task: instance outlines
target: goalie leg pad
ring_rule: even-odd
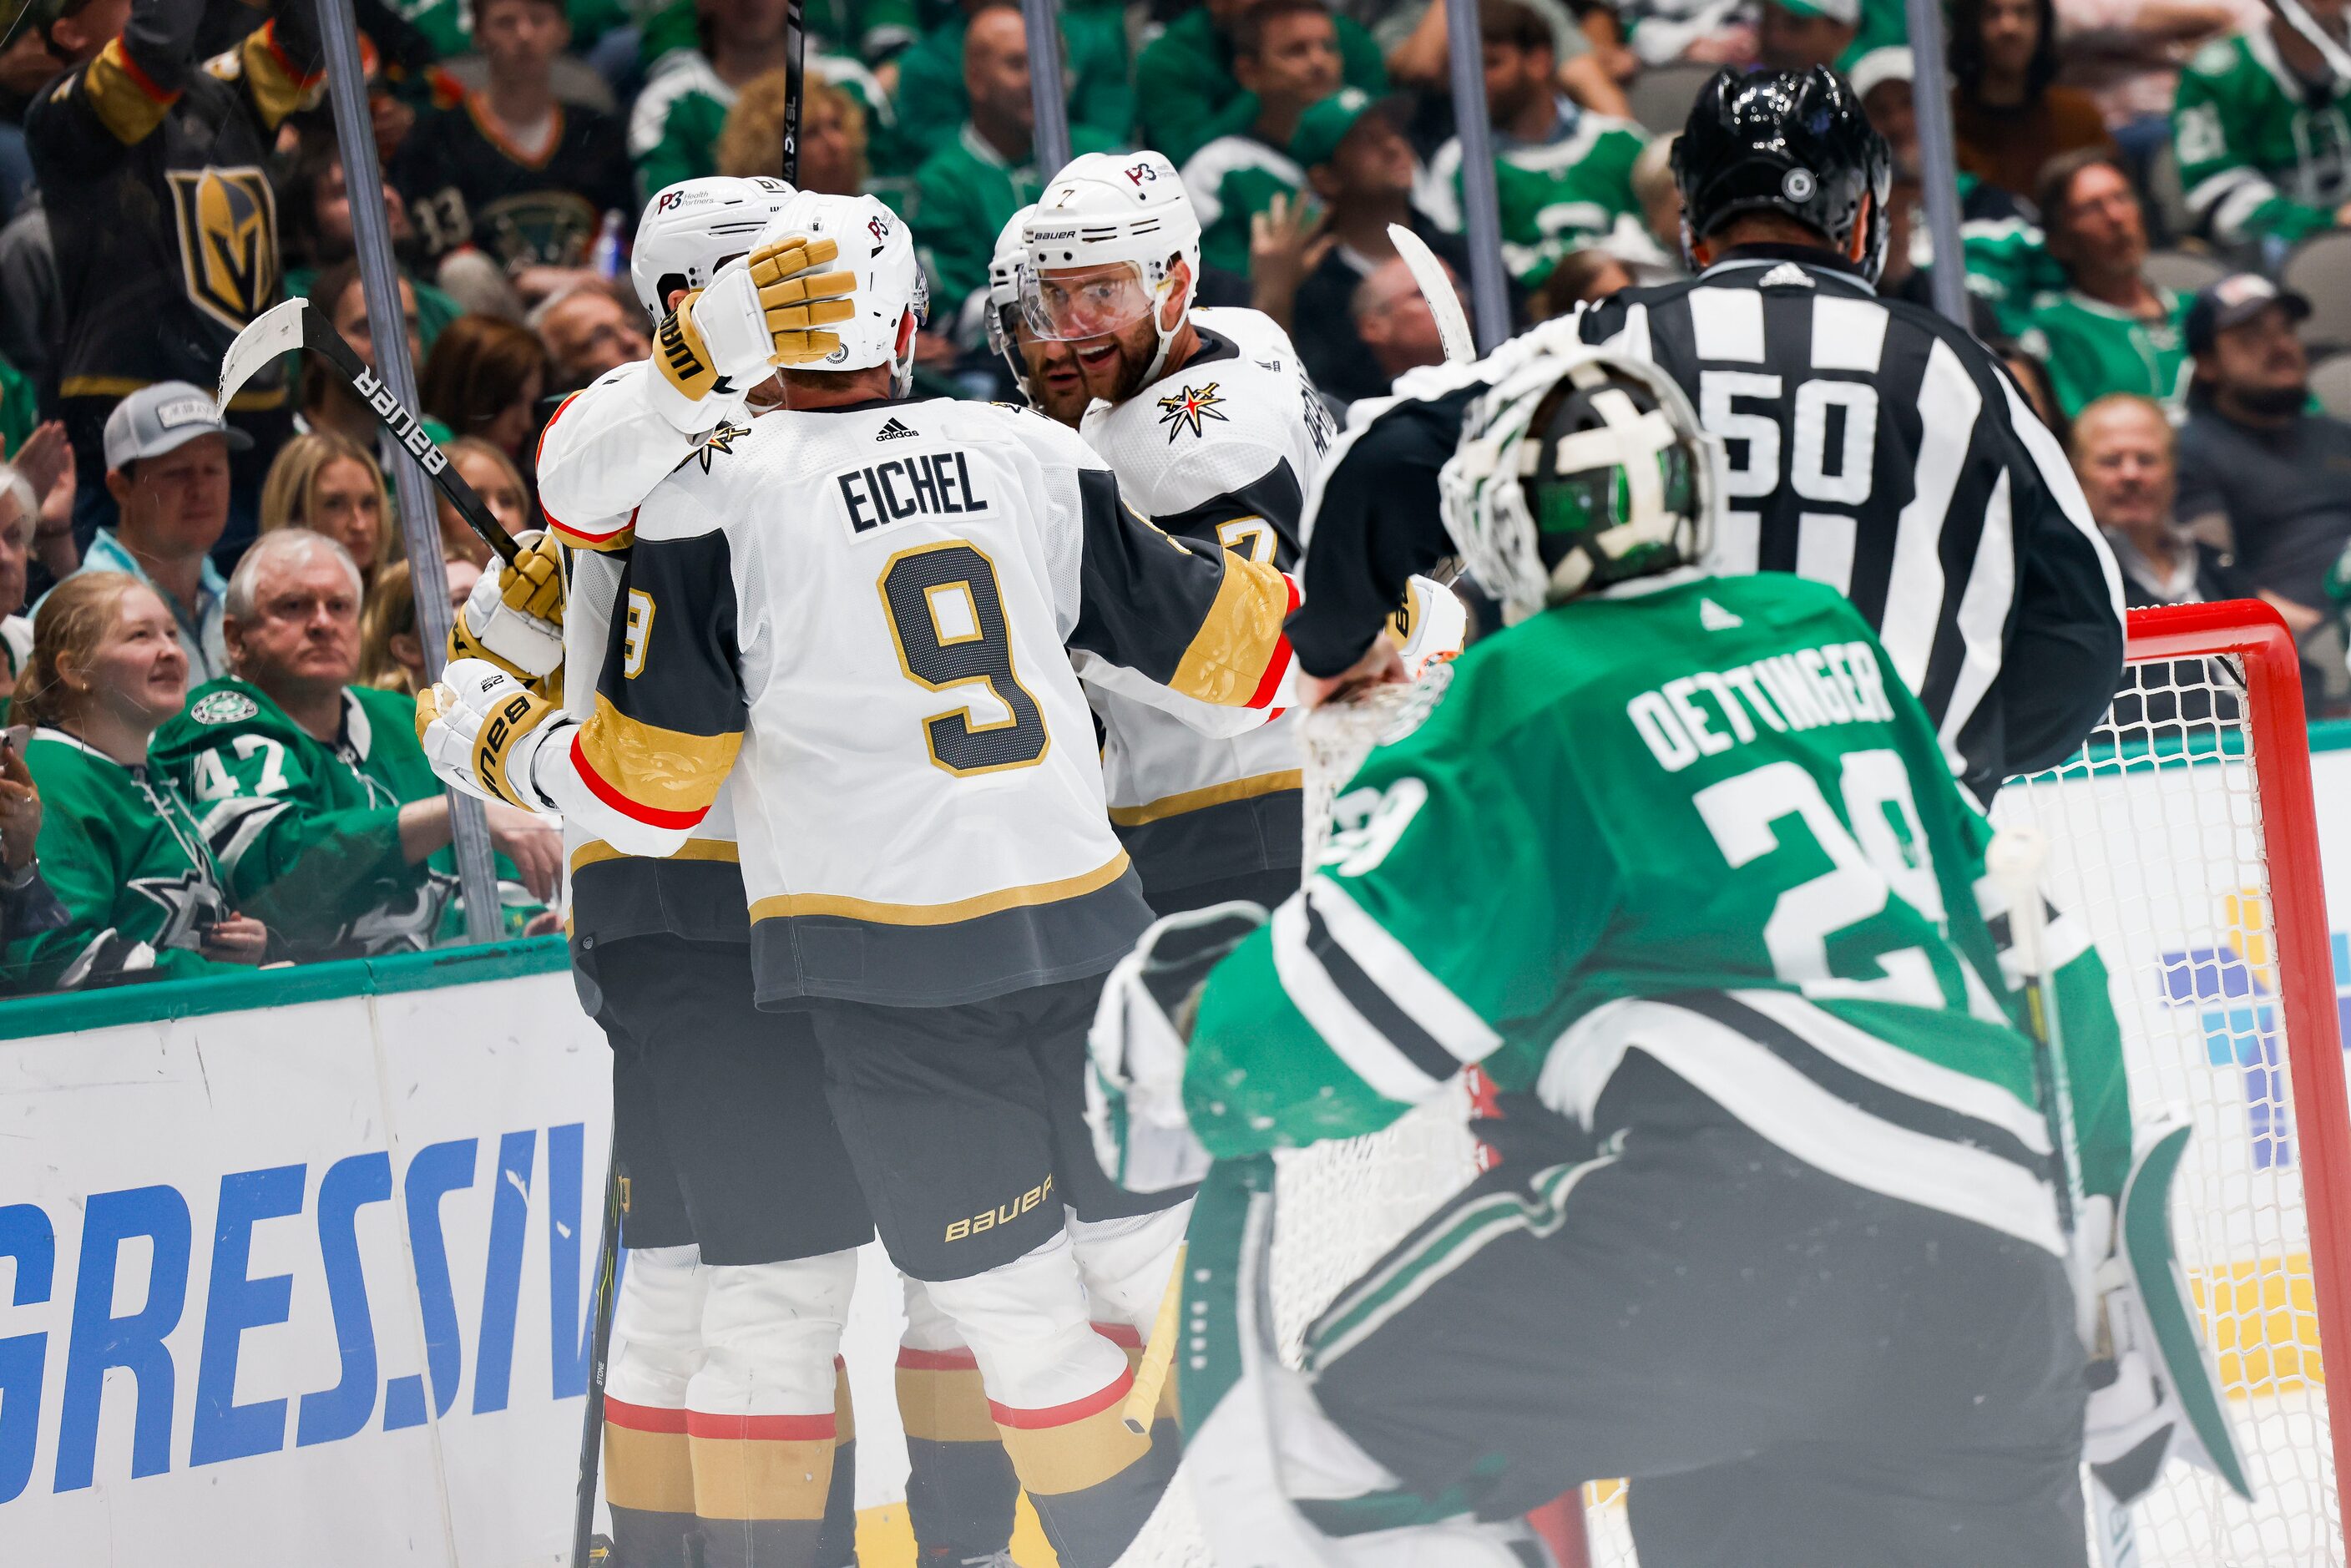
[[[976,1358],[921,1281],[904,1280],[907,1320],[896,1365],[896,1396],[909,1455],[908,1511],[921,1560],[956,1563],[989,1557],[1009,1548],[1019,1484],[996,1427]]]
[[[694,1245],[633,1248],[628,1253],[614,1309],[604,1404],[604,1482],[617,1545],[631,1560],[677,1561],[695,1525],[693,1469],[685,1427],[686,1389],[702,1359],[701,1334],[705,1277]]]
[[[700,1519],[707,1568],[747,1568],[756,1563],[812,1562],[826,1512],[838,1427],[835,1409],[837,1353],[855,1276],[855,1253],[846,1251],[783,1263],[704,1268],[708,1279],[703,1320],[704,1363],[687,1386],[687,1432],[694,1462],[695,1511]]]

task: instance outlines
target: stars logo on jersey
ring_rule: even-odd
[[[256,703],[248,695],[232,690],[220,690],[206,695],[191,706],[188,716],[197,723],[207,725],[236,723],[255,716],[258,711]]]
[[[225,913],[219,890],[209,876],[191,868],[173,877],[131,878],[125,886],[164,910],[164,923],[150,944],[156,948],[198,949],[204,931],[222,918]]]
[[[747,427],[721,422],[684,462],[699,462],[701,471],[705,475],[710,472],[714,455],[732,455],[734,440],[750,434]]]
[[[1709,598],[1702,598],[1699,606],[1699,617],[1702,628],[1708,631],[1723,631],[1736,629],[1744,625],[1743,620],[1735,613],[1724,608]]]
[[[1197,389],[1186,384],[1173,396],[1157,400],[1162,424],[1168,428],[1170,444],[1187,426],[1191,434],[1202,435],[1204,418],[1226,423],[1228,417],[1217,410],[1223,400],[1217,392],[1219,383],[1211,382]]]

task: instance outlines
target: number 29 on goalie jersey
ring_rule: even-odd
[[[1535,1087],[1553,1107],[1585,1118],[1626,1050],[1646,1050],[1792,1153],[1844,1175],[1856,1158],[1931,1173],[1948,1187],[1905,1195],[1966,1204],[1998,1187],[2015,1198],[2000,1224],[2053,1245],[2056,1228],[2042,1186],[2049,1152],[2029,1041],[2011,1025],[1998,949],[1979,903],[1989,827],[1952,782],[1928,723],[1857,614],[1835,591],[1789,576],[1687,580],[1560,607],[1470,650],[1419,727],[1374,752],[1339,802],[1340,828],[1309,884],[1209,977],[1192,1044],[1186,1098],[1196,1129],[1217,1155],[1373,1130],[1476,1061],[1506,1090]],[[2061,936],[2072,1080],[2092,1191],[2118,1187],[2129,1145],[2118,1037],[2094,950]]]

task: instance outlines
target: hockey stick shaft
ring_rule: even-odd
[[[800,123],[805,84],[805,0],[788,0],[786,14],[786,57],[787,88],[783,126],[782,176],[786,182],[797,186],[799,180]]]
[[[1135,1374],[1133,1386],[1122,1408],[1122,1420],[1130,1431],[1139,1435],[1148,1435],[1172,1365],[1180,1324],[1186,1247],[1179,1242],[1171,1273]]]
[[[513,564],[520,550],[516,541],[457,470],[446,453],[425,434],[420,414],[404,405],[383,380],[368,368],[316,302],[299,298],[285,300],[248,323],[225,353],[216,402],[224,411],[245,382],[280,353],[299,346],[327,361],[392,438],[412,457],[465,521],[504,560]]]
[[[605,1392],[612,1323],[616,1301],[622,1209],[616,1137],[608,1163],[602,1209],[602,1228],[595,1278],[590,1373],[576,1489],[572,1568],[590,1568],[595,1505],[599,1486]]]

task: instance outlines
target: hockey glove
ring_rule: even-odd
[[[577,726],[551,704],[529,692],[515,676],[481,659],[457,659],[445,665],[439,682],[418,696],[417,735],[437,776],[462,791],[540,813],[557,810],[530,782],[531,766],[549,737],[568,736]]]
[[[738,395],[766,378],[772,366],[819,361],[841,347],[839,334],[819,329],[854,318],[854,275],[847,272],[817,273],[812,269],[836,258],[837,242],[791,237],[760,248],[722,268],[706,287],[685,297],[658,328],[653,361],[664,382],[691,403],[716,394]]]
[[[544,677],[559,666],[563,654],[563,622],[566,586],[562,549],[549,534],[523,535],[526,546],[512,567],[492,557],[461,612],[465,642],[531,678]]]
[[[1183,1082],[1188,1038],[1208,971],[1270,916],[1260,904],[1236,901],[1163,917],[1145,931],[1135,948],[1113,969],[1105,984],[1089,1038],[1088,1120],[1098,1161],[1111,1179],[1132,1192],[1159,1192],[1197,1182],[1209,1166],[1210,1156],[1188,1125],[1183,1102]]]

